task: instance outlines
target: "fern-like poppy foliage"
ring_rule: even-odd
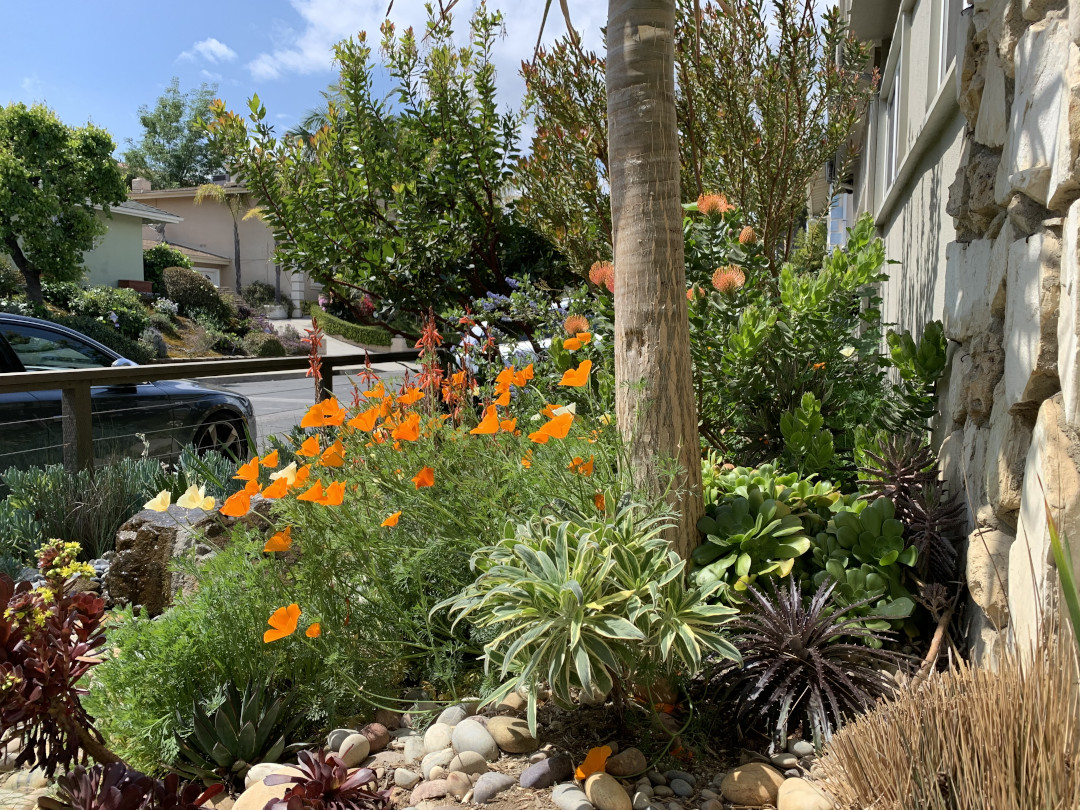
[[[836,583],[826,580],[807,601],[796,578],[788,578],[789,584],[766,594],[752,587],[747,589],[749,610],[732,620],[727,626],[732,642],[742,655],[743,667],[723,664],[716,675],[735,702],[740,723],[760,728],[763,722],[768,724],[775,744],[785,744],[789,729],[802,721],[805,734],[811,734],[817,744],[828,739],[846,717],[870,709],[879,698],[892,694],[896,684],[886,672],[904,664],[904,657],[886,650],[872,648],[869,643],[887,642],[890,634],[868,630],[863,624],[868,618],[855,612],[867,602],[858,602],[841,607],[831,598]]]

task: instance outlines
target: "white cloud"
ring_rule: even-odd
[[[191,50],[185,51],[179,55],[178,60],[194,60],[199,57],[213,64],[231,61],[237,59],[237,54],[231,47],[213,37],[194,43]]]
[[[43,85],[36,73],[23,78],[19,84],[24,93],[30,96],[35,96],[40,94],[43,89]]]
[[[362,31],[368,31],[368,42],[376,49],[380,39],[379,28],[385,18],[388,0],[289,0],[300,20],[273,21],[273,47],[249,62],[248,68],[255,80],[268,81],[289,74],[307,74],[326,73],[328,82],[333,79],[333,45]],[[519,75],[521,60],[532,57],[543,14],[543,3],[539,0],[527,3],[516,0],[488,0],[488,8],[504,10],[506,35],[496,40],[493,51],[502,103],[517,105],[524,93],[524,84]],[[607,5],[596,0],[569,0],[570,18],[589,48],[598,49],[601,43],[599,28],[606,23]],[[416,0],[397,0],[390,16],[400,31],[411,25],[419,33],[423,31],[426,15],[422,4]],[[558,0],[553,0],[544,33],[544,42],[551,43],[566,31]],[[458,38],[464,43],[467,38],[466,24],[469,12],[478,2],[460,3],[455,10]]]
[[[213,82],[220,82],[222,78],[222,74],[214,72],[204,69],[199,72],[201,76],[208,81]]]

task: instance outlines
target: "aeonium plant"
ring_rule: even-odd
[[[39,768],[49,775],[88,755],[99,762],[117,762],[117,758],[107,749],[79,698],[86,691],[78,685],[89,670],[101,661],[94,654],[106,641],[103,629],[104,601],[92,593],[72,592],[71,584],[78,576],[93,574],[89,566],[76,562],[80,545],[52,539],[40,549],[38,563],[46,584],[33,589],[27,581],[16,585],[8,576],[0,575],[0,688],[0,745],[20,736],[23,747],[14,764]]]

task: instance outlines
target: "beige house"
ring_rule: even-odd
[[[913,332],[932,319],[942,319],[949,345],[947,370],[939,383],[933,441],[948,490],[968,506],[966,581],[970,599],[964,613],[972,655],[978,660],[992,660],[1003,642],[1026,646],[1058,605],[1058,582],[1051,553],[1044,502],[1080,561],[1080,49],[1080,0],[841,0],[855,35],[876,43],[872,68],[880,72],[881,88],[853,141],[860,151],[851,177],[831,177],[831,215],[836,233],[861,212],[871,212],[890,258],[898,260],[882,290],[885,319]]]
[[[212,199],[205,199],[197,205],[195,201],[197,187],[154,190],[146,179],[135,179],[128,199],[150,204],[180,218],[177,222],[148,225],[143,229],[142,238],[146,247],[163,240],[188,254],[197,270],[223,289],[234,290],[236,285],[234,265],[234,220],[229,207]],[[257,280],[275,286],[279,281],[282,294],[297,302],[314,297],[320,287],[308,279],[306,274],[281,272],[279,280],[273,256],[276,242],[270,230],[258,217],[243,217],[255,205],[244,185],[224,181],[223,186],[226,195],[240,200],[240,214],[238,218],[241,286]]]
[[[92,286],[118,286],[121,281],[143,281],[142,237],[144,228],[163,227],[180,223],[180,217],[163,210],[134,201],[129,200],[110,208],[109,215],[99,210],[97,215],[107,227],[106,233],[98,240],[93,249],[84,253],[84,261],[87,271],[83,283]]]

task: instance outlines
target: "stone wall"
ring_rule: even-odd
[[[1042,618],[1055,610],[1057,587],[1049,545],[1045,503],[1080,555],[1080,241],[1080,164],[1080,0],[975,0],[959,65],[959,104],[967,122],[961,164],[949,194],[948,212],[954,219],[956,238],[947,248],[944,318],[946,336],[950,339],[949,367],[942,381],[937,428],[942,469],[953,490],[965,493],[970,517],[966,574],[970,593],[969,638],[974,658],[991,661],[1003,639],[1025,646],[1031,642]]]

